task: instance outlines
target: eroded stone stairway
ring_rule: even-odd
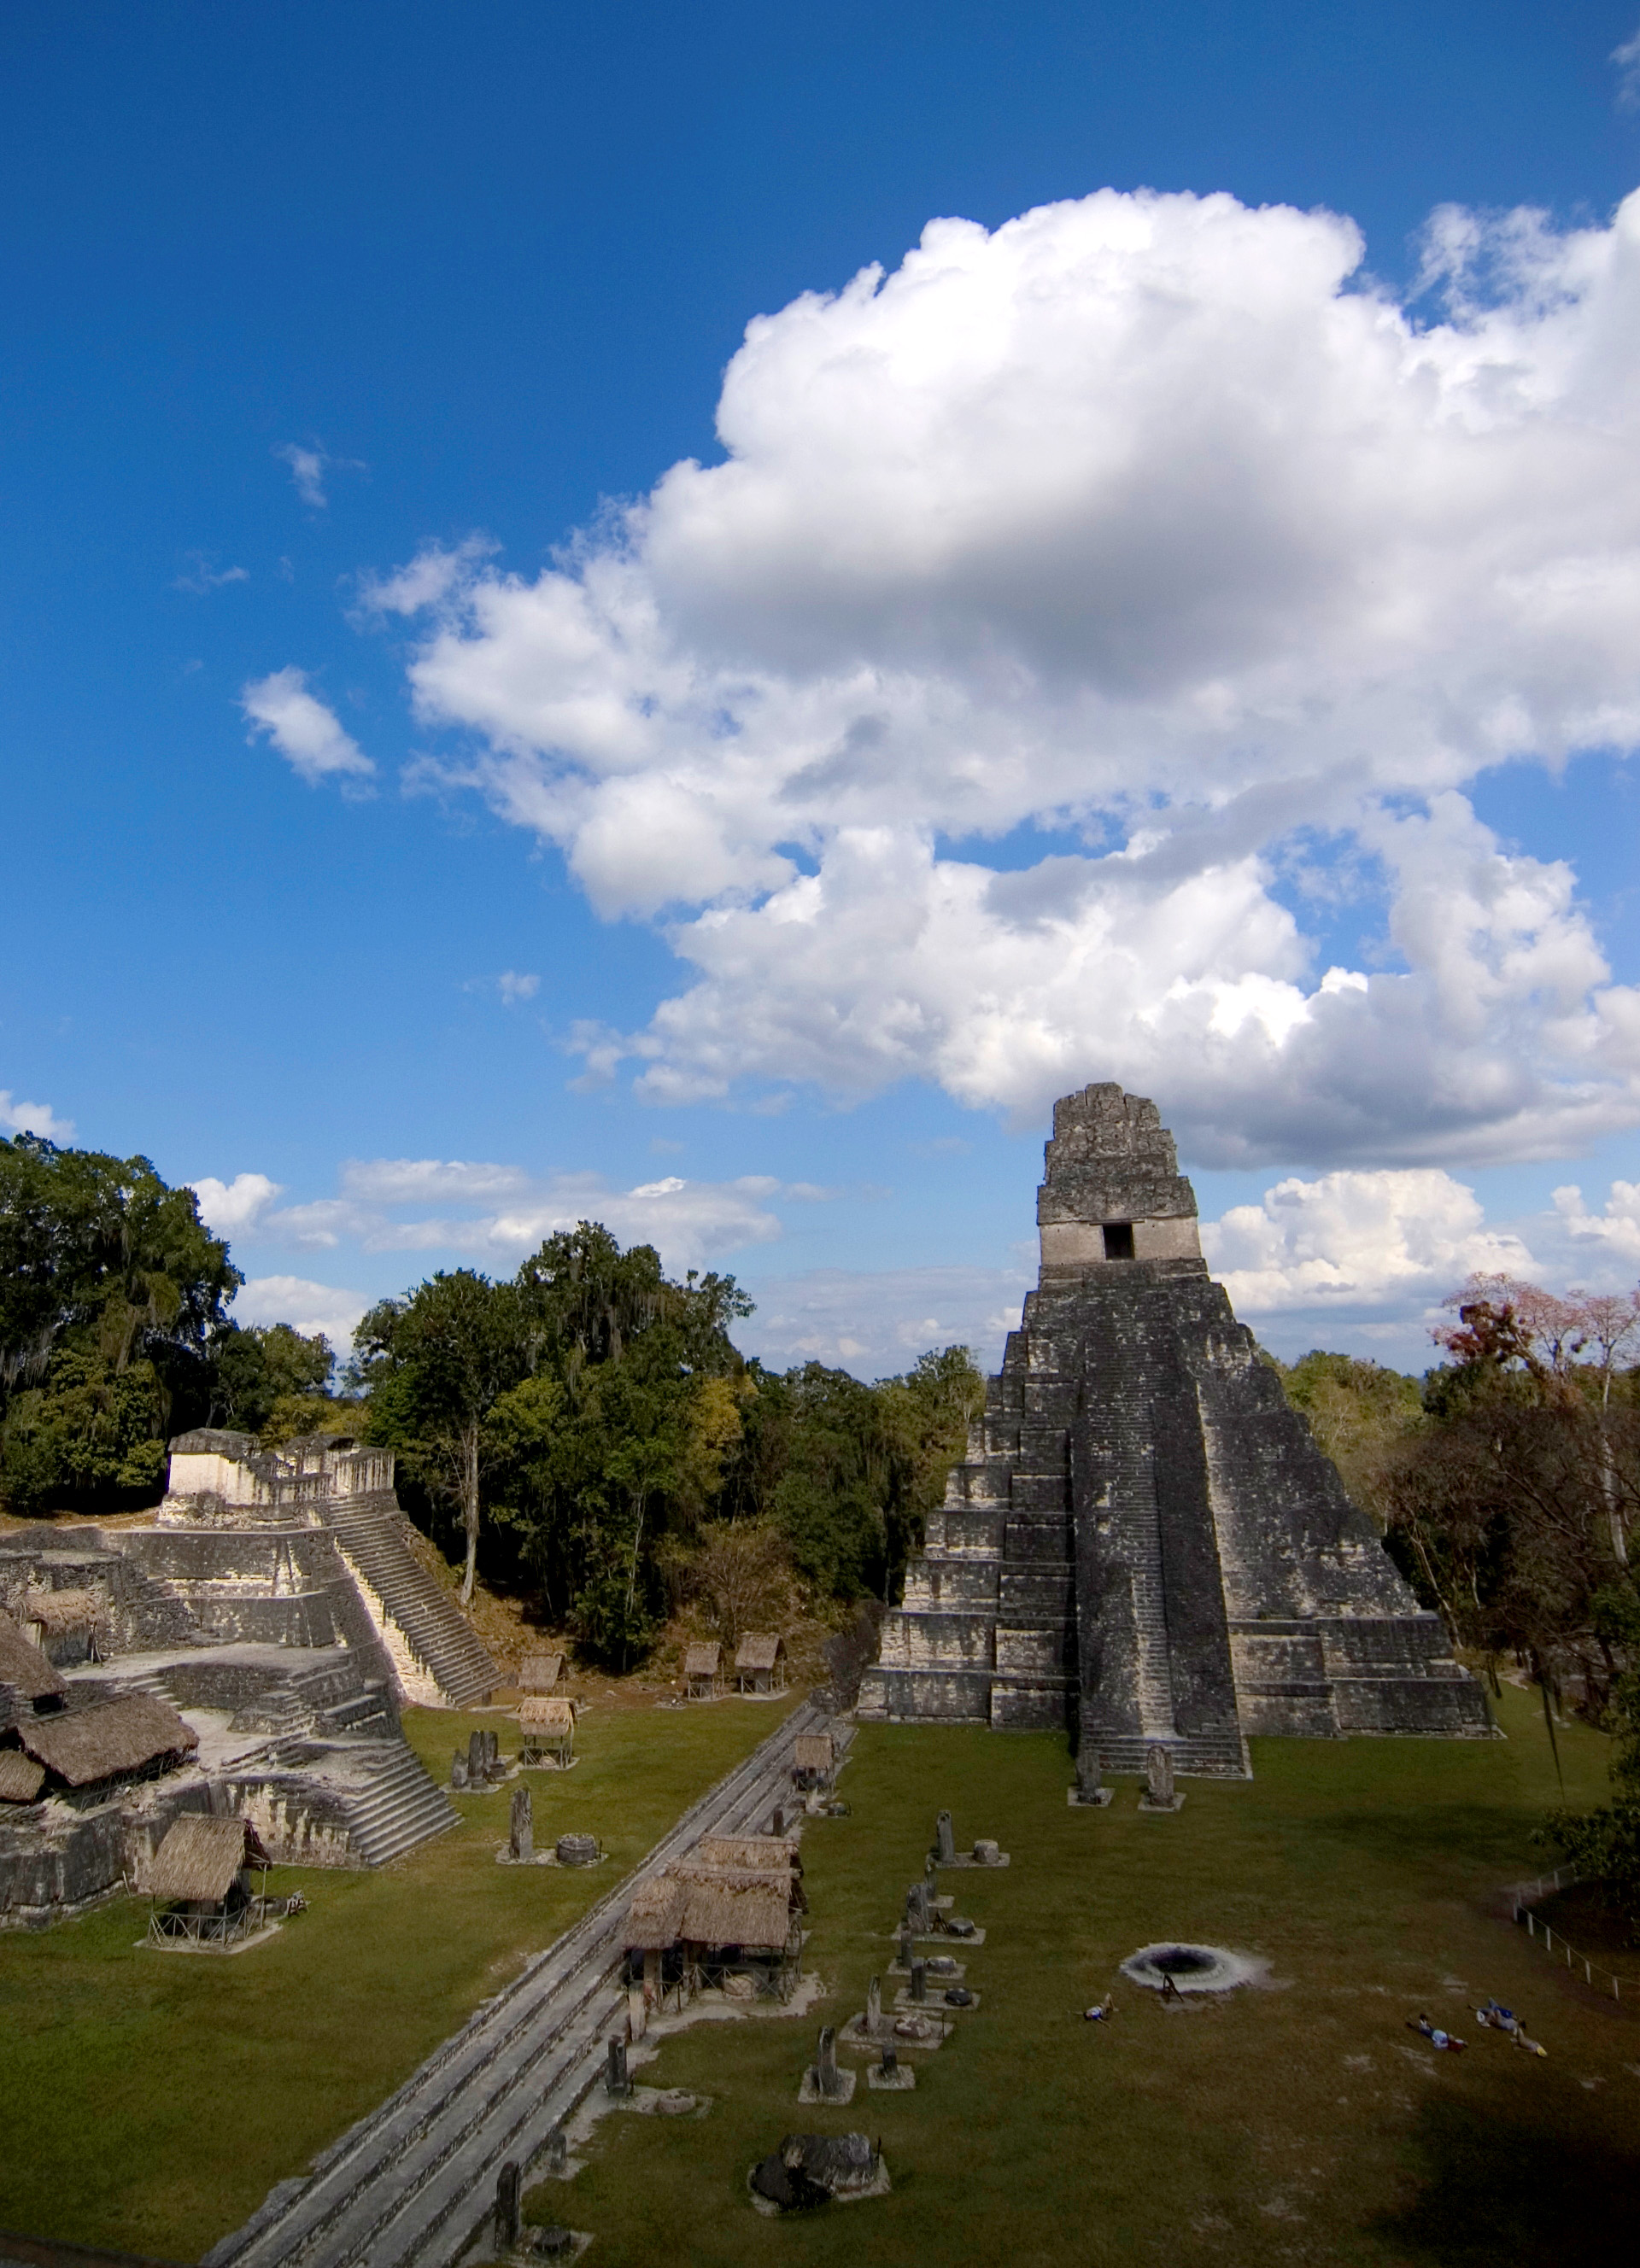
[[[601,2074],[606,2040],[624,2026],[623,1923],[636,1884],[687,1853],[704,1835],[760,1831],[787,1790],[794,1743],[799,1734],[830,1729],[841,1749],[851,1730],[807,1702],[682,1818],[640,1866],[437,2051],[388,2102],[340,2139],[301,2180],[280,2185],[252,2220],[207,2253],[203,2268],[450,2268],[491,2210],[499,2168],[510,2158],[527,2169]]]

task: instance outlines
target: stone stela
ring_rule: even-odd
[[[1038,1201],[1041,1270],[942,1508],[929,1518],[926,1551],[908,1569],[903,1607],[884,1617],[878,1662],[861,1683],[861,1719],[985,1722],[999,1728],[1067,1728],[1076,1735],[1081,1800],[1098,1803],[1102,1772],[1143,1773],[1150,1749],[1164,1747],[1174,1773],[1245,1776],[1247,1734],[1416,1734],[1486,1738],[1492,1730],[1480,1689],[1451,1656],[1439,1617],[1422,1610],[1283,1392],[1200,1256],[1194,1197],[1154,1103],[1103,1083],[1059,1101]]]

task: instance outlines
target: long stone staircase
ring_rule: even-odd
[[[358,1791],[345,1802],[345,1815],[351,1840],[368,1867],[381,1866],[455,1823],[456,1813],[412,1751],[403,1742],[373,1742],[351,1746],[345,1753],[347,1781]]]
[[[456,1708],[481,1705],[502,1681],[495,1662],[452,1599],[417,1558],[407,1539],[405,1517],[391,1497],[337,1498],[324,1506],[325,1523],[351,1572],[366,1591],[409,1700],[429,1699]],[[423,1680],[432,1690],[419,1690]]]
[[[526,2169],[600,2076],[606,2039],[624,2025],[626,1996],[620,1980],[624,1918],[635,1886],[686,1853],[704,1835],[750,1832],[766,1826],[771,1808],[787,1793],[794,1738],[828,1727],[841,1747],[851,1731],[806,1703],[677,1822],[639,1867],[444,2043],[395,2095],[316,2160],[309,2178],[281,2184],[252,2220],[207,2253],[203,2268],[446,2268],[462,2255],[492,2209],[497,2173],[506,2159]]]

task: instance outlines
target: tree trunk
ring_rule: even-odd
[[[470,1608],[476,1577],[476,1558],[479,1524],[479,1432],[476,1424],[468,1430],[462,1445],[462,1462],[461,1495],[466,1536],[466,1559],[459,1600],[463,1609]]]

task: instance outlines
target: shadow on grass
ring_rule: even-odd
[[[1418,2167],[1416,2196],[1408,2206],[1369,2223],[1373,2233],[1395,2245],[1407,2259],[1459,2268],[1508,2260],[1513,2268],[1559,2268],[1565,2261],[1622,2256],[1634,2240],[1634,2194],[1640,2153],[1617,2150],[1595,2139],[1569,2139],[1527,2122],[1501,2118],[1464,2102],[1427,2103],[1411,2139]]]

